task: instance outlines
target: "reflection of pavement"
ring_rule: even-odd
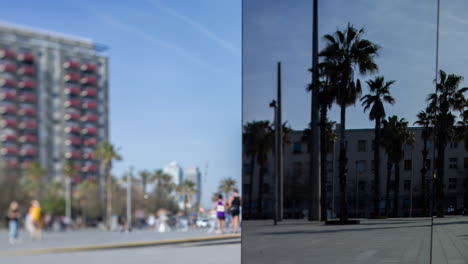
[[[284,221],[273,227],[272,221],[243,221],[242,256],[243,264],[264,264],[328,263],[367,263],[371,264],[382,263],[429,263],[430,241],[430,218],[401,219],[371,220],[362,220],[360,225],[334,226],[325,226],[321,223],[298,220]]]

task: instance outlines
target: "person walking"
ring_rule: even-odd
[[[10,244],[14,244],[17,242],[18,236],[19,220],[20,216],[19,209],[19,204],[15,201],[14,201],[10,203],[10,204],[7,215],[9,226],[9,240]]]
[[[42,214],[40,205],[39,201],[35,200],[33,200],[30,207],[29,212],[31,224],[30,228],[32,229],[31,232],[31,236],[33,240],[40,240],[42,237]]]
[[[239,226],[239,221],[241,202],[241,198],[237,189],[233,189],[233,195],[230,197],[228,205],[229,205],[229,210],[231,214],[232,218],[232,232],[237,234]]]
[[[224,201],[223,202],[223,198],[222,194],[218,194],[218,200],[217,200],[215,209],[217,213],[217,217],[219,224],[219,229],[217,233],[224,234],[224,229],[226,216],[225,207],[226,205]]]

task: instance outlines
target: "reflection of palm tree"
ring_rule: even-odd
[[[120,155],[111,143],[107,142],[103,142],[96,151],[96,157],[100,162],[102,170],[105,172],[106,186],[106,197],[107,199],[106,212],[107,228],[110,228],[110,223],[112,211],[112,179],[110,174],[112,161],[115,160],[120,160],[122,159]]]
[[[453,74],[447,75],[444,71],[440,70],[439,73],[439,81],[436,86],[436,92],[429,95],[428,99],[429,105],[429,109],[435,113],[435,128],[437,157],[436,170],[436,183],[437,217],[443,217],[444,215],[445,199],[443,183],[444,183],[445,154],[445,150],[448,142],[454,135],[455,120],[456,116],[452,113],[456,112],[460,112],[465,105],[466,101],[464,94],[468,89],[459,87],[463,77]]]
[[[321,51],[320,55],[326,63],[333,66],[334,75],[331,90],[335,96],[335,101],[341,107],[340,116],[341,125],[340,130],[340,146],[339,169],[341,205],[340,220],[345,222],[348,218],[346,179],[347,175],[346,138],[345,134],[346,116],[346,108],[351,105],[354,105],[361,93],[361,86],[358,74],[374,73],[378,70],[378,66],[374,61],[374,57],[378,55],[379,47],[368,40],[362,38],[364,31],[363,29],[358,30],[349,24],[344,31],[336,31],[333,35],[325,34],[326,47]]]
[[[374,154],[374,216],[380,216],[380,208],[379,204],[380,198],[380,150],[378,142],[380,142],[380,137],[381,121],[386,115],[384,105],[384,103],[394,104],[395,100],[390,94],[390,87],[395,81],[389,81],[385,82],[383,76],[379,77],[376,77],[375,80],[371,80],[367,81],[370,90],[370,94],[364,95],[361,99],[365,111],[370,109],[369,118],[371,121],[375,120],[375,137],[373,146]]]
[[[218,188],[219,192],[223,193],[225,194],[225,198],[228,199],[228,198],[235,188],[237,183],[235,179],[231,178],[224,178],[220,183]]]
[[[178,194],[184,196],[184,213],[187,217],[188,215],[188,210],[187,206],[190,201],[190,197],[196,193],[196,189],[195,188],[196,186],[194,182],[190,180],[186,179],[182,184],[183,185],[178,186],[176,190]]]
[[[422,213],[425,217],[428,213],[427,189],[427,180],[428,164],[427,160],[428,154],[428,141],[431,136],[432,132],[432,128],[430,127],[432,123],[432,119],[430,113],[428,113],[428,108],[424,111],[419,112],[417,116],[418,120],[414,123],[423,127],[423,131],[422,132],[421,137],[423,141],[423,148],[422,153],[423,165],[420,171],[421,173],[421,192],[420,203],[422,207]]]

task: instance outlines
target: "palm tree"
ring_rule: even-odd
[[[460,112],[466,104],[466,100],[464,94],[468,89],[459,87],[464,77],[453,74],[447,75],[443,70],[439,70],[439,81],[436,85],[436,92],[429,95],[427,99],[429,103],[429,107],[435,114],[435,130],[437,155],[436,162],[436,189],[437,211],[437,217],[444,217],[445,200],[444,189],[443,185],[444,181],[445,155],[445,150],[448,142],[454,135],[455,122],[456,118],[455,113]]]
[[[187,217],[188,215],[188,210],[187,206],[190,201],[190,197],[196,193],[196,189],[195,188],[196,186],[194,182],[190,180],[187,179],[183,181],[182,185],[179,185],[177,188],[177,193],[183,196],[184,196],[184,213]]]
[[[67,218],[71,219],[71,183],[72,177],[77,175],[79,172],[76,167],[72,160],[67,160],[64,165],[63,168],[62,172],[65,177],[66,189],[66,198],[65,196],[66,204],[66,214]]]
[[[272,144],[274,137],[274,133],[271,125],[269,121],[265,120],[266,121],[255,121],[247,123],[244,127],[244,138],[243,140],[244,150],[247,156],[250,156],[251,160],[251,178],[249,190],[249,197],[250,201],[249,212],[250,217],[252,212],[253,192],[253,181],[255,173],[255,163],[258,163],[260,167],[259,172],[258,199],[258,213],[262,213],[263,197],[263,192],[264,186],[263,181],[265,170],[265,164],[268,158],[268,154],[272,148]]]
[[[220,193],[224,193],[225,194],[225,198],[228,199],[228,198],[235,188],[237,183],[235,179],[231,178],[226,178],[222,180],[219,185],[218,190]]]
[[[432,122],[431,114],[427,112],[430,110],[426,108],[426,110],[419,112],[417,116],[418,120],[413,123],[423,127],[423,131],[422,132],[421,137],[423,141],[423,148],[422,153],[423,165],[420,171],[421,173],[421,190],[420,203],[422,207],[422,212],[423,216],[428,215],[428,211],[429,205],[428,207],[427,190],[428,192],[427,185],[427,180],[428,164],[427,159],[428,161],[428,140],[430,139],[432,132],[431,126]]]
[[[385,216],[389,217],[390,201],[391,179],[391,172],[393,164],[392,161],[391,153],[393,153],[394,143],[395,137],[395,132],[396,120],[390,118],[387,120],[382,120],[383,126],[379,143],[385,151],[387,156],[387,171],[386,180],[387,178],[386,184],[385,207]]]
[[[375,121],[375,135],[373,147],[374,153],[374,216],[380,216],[380,208],[379,204],[380,198],[380,150],[378,142],[380,142],[380,137],[381,121],[386,115],[384,105],[384,103],[394,104],[396,102],[390,93],[390,86],[395,82],[394,80],[385,82],[384,78],[383,76],[379,76],[372,80],[367,81],[370,93],[362,97],[361,100],[365,112],[370,109],[369,118],[371,121]]]
[[[139,172],[140,182],[141,180],[143,194],[146,195],[147,187],[148,182],[151,181],[154,176],[152,177],[151,173],[149,171],[145,170]]]
[[[103,142],[96,151],[95,155],[98,160],[100,160],[101,170],[105,172],[106,198],[107,202],[106,209],[106,216],[107,228],[110,229],[110,223],[112,211],[112,179],[110,173],[113,159],[118,161],[122,159],[121,155],[120,155],[112,144],[108,142]]]
[[[346,186],[347,170],[347,151],[345,131],[346,123],[346,107],[354,105],[361,94],[361,84],[358,75],[362,75],[377,72],[378,68],[377,64],[374,62],[374,58],[378,55],[379,47],[370,41],[362,38],[364,34],[364,29],[357,30],[352,25],[348,24],[347,28],[343,31],[338,30],[332,35],[325,35],[326,46],[319,55],[328,65],[332,65],[333,76],[331,91],[335,96],[335,101],[341,107],[340,116],[340,139],[339,170],[341,201],[340,221],[348,221],[347,194]]]

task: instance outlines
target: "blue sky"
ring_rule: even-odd
[[[344,0],[319,1],[319,22],[320,50],[324,47],[321,37],[325,34],[344,29],[348,22],[359,28],[364,27],[366,31],[365,37],[383,47],[377,60],[380,69],[378,75],[383,75],[388,80],[396,80],[395,84],[391,87],[391,91],[396,100],[396,105],[386,107],[387,115],[397,115],[406,119],[412,124],[415,120],[417,113],[425,107],[427,94],[434,91],[435,65],[436,17],[437,1],[416,0],[412,1],[400,0],[385,1],[365,0],[348,1]],[[244,73],[243,86],[244,122],[253,120],[272,119],[274,114],[268,104],[275,97],[276,81],[276,62],[281,60],[283,69],[283,119],[288,121],[293,129],[304,129],[310,120],[310,94],[306,93],[305,88],[312,78],[307,71],[311,64],[311,40],[312,0],[297,0],[293,6],[288,2],[276,0],[258,0],[244,3],[244,52],[243,57]],[[468,76],[467,53],[468,36],[466,32],[468,3],[460,0],[452,1],[442,0],[441,7],[440,48],[439,67],[447,72]],[[347,128],[369,128],[375,125],[368,120],[368,113],[364,114],[361,104],[347,109]],[[330,114],[331,120],[339,121],[339,108],[334,106]],[[368,87],[363,85],[364,94],[368,92]],[[363,80],[370,79],[364,76]]]
[[[110,47],[106,54],[110,59],[110,129],[111,141],[120,148],[124,159],[114,164],[114,173],[119,177],[132,165],[137,169],[160,169],[172,161],[176,161],[184,168],[198,166],[203,171],[208,162],[208,176],[204,183],[204,203],[208,204],[209,198],[216,190],[219,180],[225,177],[234,177],[240,183],[241,157],[241,1],[202,0],[198,1],[171,1],[141,0],[137,5],[132,1],[52,1],[36,1],[18,0],[14,1],[2,1],[2,21],[85,37]]]

